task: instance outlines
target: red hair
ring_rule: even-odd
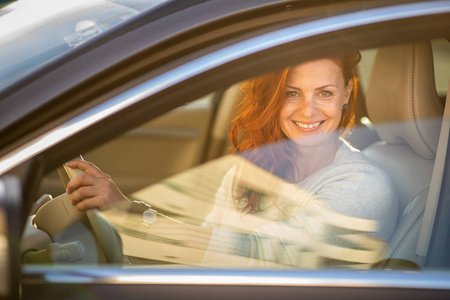
[[[256,165],[280,177],[292,182],[297,182],[298,172],[296,161],[296,153],[294,147],[288,143],[279,123],[279,115],[285,100],[285,85],[290,68],[285,69],[263,75],[246,81],[242,83],[243,99],[236,107],[230,131],[230,137],[234,147],[234,153],[238,153]],[[359,52],[349,54],[330,58],[340,66],[346,84],[353,78],[353,92],[349,100],[347,108],[343,110],[342,118],[337,130],[341,136],[354,125],[357,82],[355,74],[355,68],[360,59]],[[259,196],[256,192],[247,190],[239,195],[234,195],[238,202],[245,201],[243,211],[250,213],[258,211]]]
[[[279,142],[285,140],[286,138],[281,129],[278,118],[279,114],[284,102],[285,94],[285,84],[289,68],[268,74],[243,82],[242,89],[245,95],[236,108],[237,113],[235,117],[232,121],[233,125],[230,132],[230,137],[234,147],[234,153],[244,153],[250,161],[278,176],[285,177],[283,173],[283,165],[286,160],[294,162],[291,156],[286,154],[286,149]],[[262,147],[265,145],[270,145],[270,148]]]

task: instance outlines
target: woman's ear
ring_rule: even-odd
[[[350,98],[350,96],[353,90],[354,84],[354,80],[352,77],[348,82],[347,86],[346,87],[346,93],[347,91],[346,98],[346,102],[345,102],[347,105]]]

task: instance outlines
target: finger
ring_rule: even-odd
[[[84,199],[84,201],[82,201],[77,204],[76,205],[77,210],[80,211],[85,211],[89,209],[96,208],[98,207],[98,203],[95,200],[95,198],[87,198],[89,199]]]
[[[108,177],[108,175],[103,172],[97,167],[92,163],[88,161],[75,160],[67,163],[66,164],[68,167],[72,168],[76,168],[80,169],[84,171],[89,175],[96,177]]]
[[[66,193],[70,195],[73,191],[78,189],[83,186],[90,186],[95,184],[97,180],[95,179],[97,178],[92,176],[85,174],[81,175],[78,175],[67,184]]]
[[[77,210],[82,211],[88,210],[89,209],[98,208],[101,210],[102,210],[106,209],[107,205],[105,205],[105,202],[102,196],[96,196],[94,197],[85,199],[77,204],[76,206]]]
[[[85,199],[92,198],[99,194],[98,193],[97,188],[89,186],[91,187],[81,187],[73,192],[71,195],[71,201],[72,205],[77,205],[77,204]]]

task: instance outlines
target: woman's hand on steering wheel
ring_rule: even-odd
[[[79,175],[74,178],[68,183],[66,191],[69,196],[71,193],[71,203],[80,211],[84,211],[88,209],[95,208],[102,210],[106,210],[117,206],[118,205],[127,205],[130,203],[115,184],[109,175],[103,172],[93,164],[91,162],[75,160],[68,163],[66,165],[71,168],[77,168],[83,170],[86,174]]]

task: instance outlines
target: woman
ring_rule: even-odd
[[[379,225],[373,235],[387,241],[395,228],[397,221],[397,205],[390,180],[387,175],[372,164],[360,153],[339,138],[354,122],[356,94],[356,83],[355,68],[360,59],[359,52],[311,61],[244,82],[244,97],[237,109],[230,135],[236,151],[256,165],[286,180],[290,185],[295,184],[308,193],[289,199],[268,199],[253,190],[238,188],[240,179],[235,167],[227,173],[219,190],[214,208],[204,225],[214,228],[205,261],[217,260],[212,253],[223,253],[255,258],[261,261],[292,265],[305,265],[301,253],[323,250],[311,247],[311,243],[327,246],[360,247],[347,240],[349,233],[375,231],[372,221]],[[88,162],[70,162],[68,166],[85,170],[88,175],[75,178],[68,184],[67,193],[72,193],[72,202],[80,210],[97,207],[103,210],[118,203],[127,201],[108,176]],[[342,215],[324,213],[331,219],[321,222],[310,216],[328,210]],[[335,260],[360,262],[340,256],[321,255]],[[248,233],[242,234],[230,232],[229,228],[238,228]],[[335,219],[343,220],[343,225],[336,225]]]
[[[308,62],[250,80],[244,84],[244,97],[239,106],[231,131],[231,137],[236,151],[255,164],[297,185],[310,193],[294,201],[266,199],[253,191],[236,189],[236,170],[232,170],[225,178],[216,200],[215,208],[207,218],[206,225],[222,228],[236,227],[256,232],[252,236],[252,257],[270,257],[288,264],[296,264],[294,254],[290,253],[285,245],[292,245],[292,240],[307,244],[313,235],[325,234],[321,239],[329,244],[339,245],[346,244],[338,238],[367,224],[364,220],[377,220],[379,225],[373,235],[387,241],[397,225],[397,203],[389,177],[369,162],[365,156],[339,138],[353,125],[355,112],[356,88],[355,68],[360,59],[359,52]],[[354,220],[357,224],[349,230],[351,221],[346,220],[340,226],[328,227],[328,232],[311,232],[325,224],[307,225],[317,220],[305,218],[305,202],[320,204],[334,212],[358,218]],[[232,242],[222,242],[217,248],[223,248]],[[226,241],[228,234],[214,239]],[[245,217],[237,210],[250,215]],[[342,257],[333,257],[342,261]],[[269,236],[274,238],[259,238]]]

